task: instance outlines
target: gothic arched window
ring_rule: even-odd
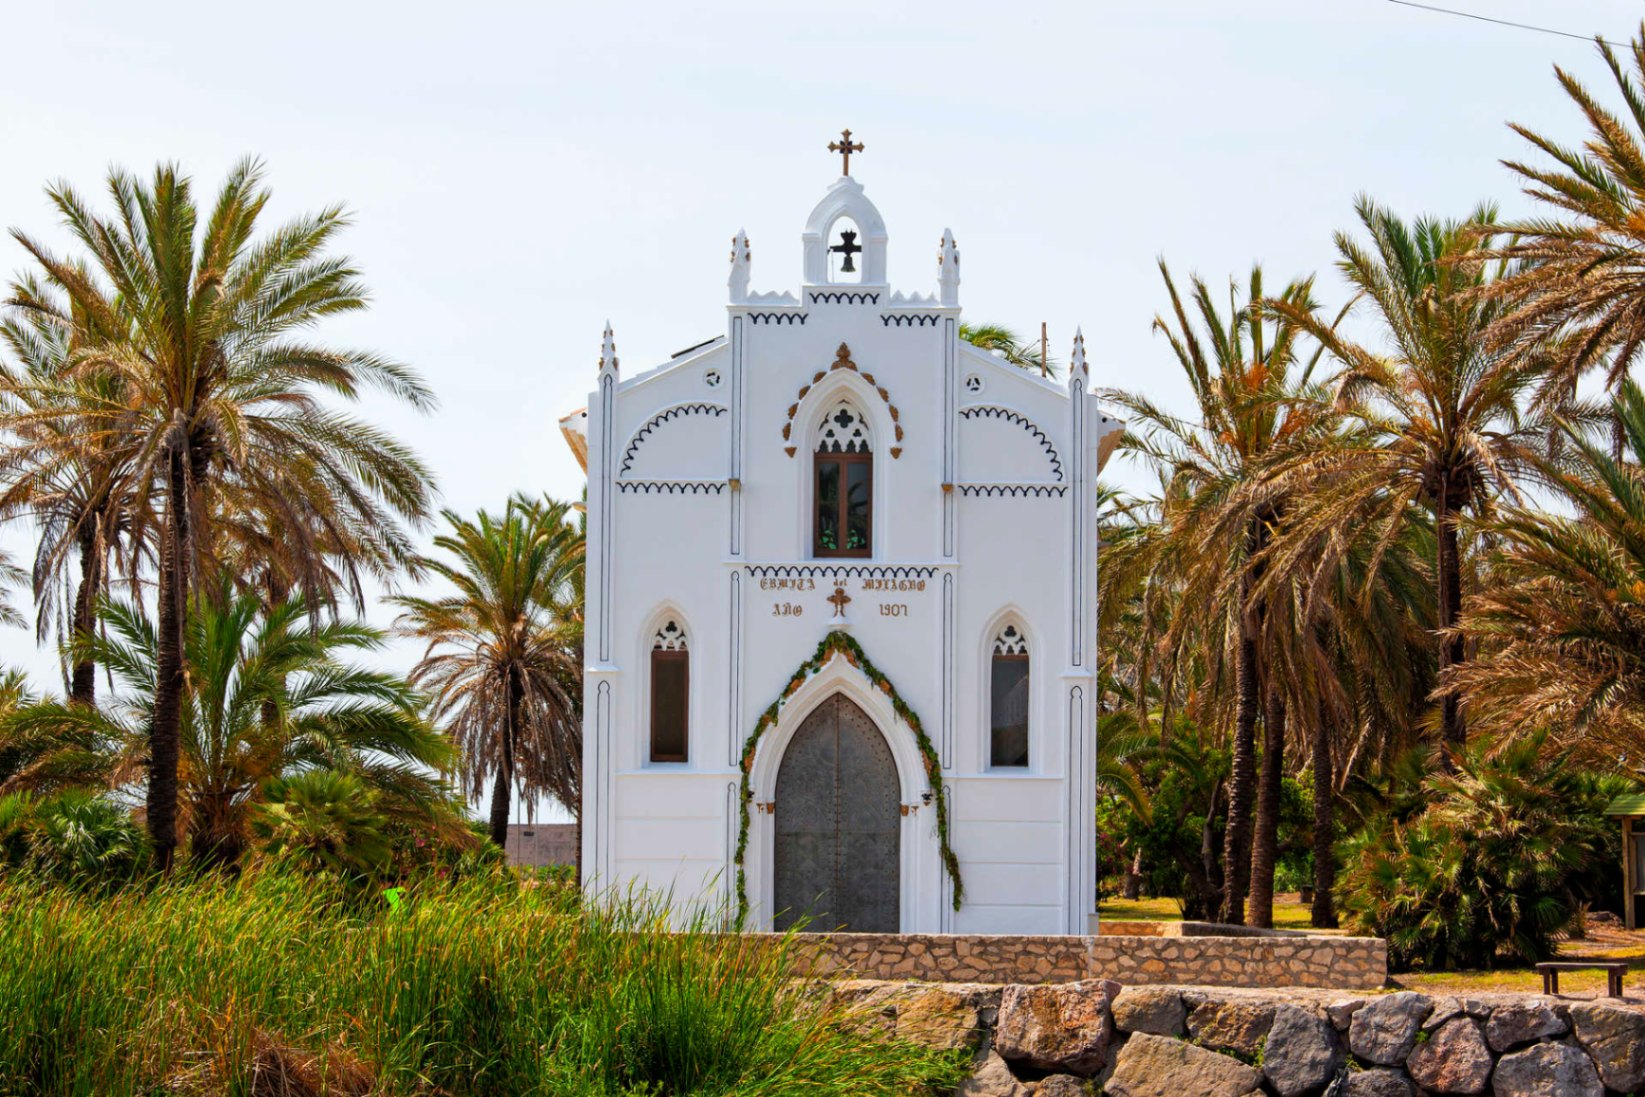
[[[990,740],[990,767],[1027,767],[1029,760],[1030,661],[1027,639],[1014,624],[1006,624],[993,641],[991,658]]]
[[[689,704],[689,657],[686,633],[676,620],[669,618],[657,631],[653,639],[650,668],[651,716],[650,725],[650,762],[684,762],[688,760]]]
[[[813,532],[813,554],[819,557],[865,557],[871,555],[873,454],[867,420],[849,404],[841,402],[823,421],[814,461]]]

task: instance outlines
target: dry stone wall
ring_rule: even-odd
[[[835,983],[831,992],[848,1004],[853,1022],[908,1040],[946,1049],[968,1048],[974,1055],[974,1074],[958,1091],[960,1097],[1257,1097],[1424,1097],[1428,1095],[1498,1095],[1502,1097],[1604,1097],[1645,1092],[1645,1009],[1606,1000],[1579,1000],[1525,995],[1433,996],[1408,992],[1370,996],[1298,988],[1281,993],[1205,987],[1125,986],[1105,979],[1038,985],[928,984],[854,980]]]
[[[1387,980],[1386,943],[1380,939],[1324,936],[1225,937],[1199,936],[1099,936],[804,934],[810,973],[933,982],[1046,983],[1109,978],[1125,985],[1193,985],[1240,987],[1299,987],[1369,989],[1381,987]]]

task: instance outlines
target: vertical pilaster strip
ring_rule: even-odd
[[[957,494],[951,487],[955,483],[957,474],[956,465],[957,377],[957,318],[950,316],[944,320],[945,329],[944,348],[942,445],[943,449],[942,483],[951,489],[942,492],[943,557],[952,559],[956,552]]]
[[[1070,667],[1084,668],[1086,655],[1085,588],[1087,568],[1088,466],[1086,451],[1086,376],[1082,367],[1079,371],[1072,370],[1069,383],[1071,474],[1072,481],[1069,493],[1069,547]]]
[[[598,659],[603,664],[610,663],[612,594],[612,528],[613,516],[612,495],[613,457],[611,437],[613,430],[615,377],[602,377],[600,384],[601,397],[599,410],[601,441],[599,450],[598,527],[597,557],[600,571],[598,590],[599,603],[596,625],[598,637]]]
[[[743,658],[742,654],[741,571],[735,568],[730,574],[728,616],[728,669],[727,702],[728,723],[727,734],[727,763],[734,768],[740,763],[739,754],[745,732],[742,722],[741,691]]]
[[[1086,733],[1085,692],[1083,686],[1075,685],[1069,691],[1068,718],[1071,733],[1068,742],[1068,799],[1067,858],[1066,933],[1083,933],[1086,929],[1080,924],[1094,893],[1094,880],[1089,884],[1094,871],[1094,780],[1086,781],[1083,776],[1092,764]]]
[[[731,364],[731,396],[730,477],[731,483],[729,515],[729,552],[732,557],[739,557],[743,551],[743,515],[742,496],[745,376],[744,365],[745,317],[736,314],[731,320],[730,338]]]
[[[596,559],[598,564],[596,629],[598,662],[607,666],[611,659],[612,578],[612,547],[614,543],[614,508],[613,504],[615,396],[619,382],[618,365],[611,328],[608,323],[605,332],[599,369],[597,414],[590,419],[598,433],[596,498],[591,500],[595,513]]]
[[[942,713],[940,751],[940,762],[944,771],[950,771],[956,764],[954,756],[954,727],[957,698],[956,633],[957,628],[954,574],[950,571],[943,575],[941,622],[941,653]]]
[[[955,912],[953,908],[953,880],[940,861],[940,840],[931,843],[939,847],[939,932],[950,933],[955,931]],[[944,782],[944,794],[949,813],[950,823],[956,818],[957,799],[955,787],[950,783]],[[933,812],[932,828],[935,832],[935,817]]]
[[[600,887],[607,888],[612,885],[612,836],[614,821],[614,791],[612,775],[612,696],[611,683],[603,678],[598,684],[596,692],[596,727],[595,750],[597,783],[600,801],[597,814],[595,862],[597,867],[597,880]]]
[[[1069,502],[1069,664],[1075,678],[1089,685],[1073,684],[1069,692],[1067,735],[1068,745],[1066,780],[1068,822],[1067,933],[1085,933],[1083,921],[1094,900],[1095,814],[1095,656],[1093,636],[1095,629],[1094,549],[1095,523],[1094,446],[1090,438],[1089,370],[1082,332],[1076,331],[1069,369],[1069,448],[1071,460]]]
[[[740,821],[738,817],[740,786],[736,779],[727,782],[725,805],[725,839],[721,889],[724,912],[721,920],[727,929],[736,929],[734,922],[738,906],[736,888],[737,881],[735,858],[735,851]]]
[[[604,331],[595,392],[589,404],[589,449],[591,461],[588,488],[589,541],[588,580],[592,609],[587,624],[593,631],[586,650],[584,675],[585,691],[593,696],[593,703],[585,706],[583,755],[584,782],[581,818],[583,825],[582,863],[585,886],[604,887],[610,879],[612,802],[615,794],[611,779],[611,698],[612,648],[615,406],[619,382],[618,362],[609,322]]]
[[[585,701],[582,723],[582,782],[579,818],[582,825],[580,849],[578,854],[582,888],[591,895],[604,885],[601,850],[604,838],[601,816],[606,796],[600,778],[604,728],[600,719],[598,703],[588,705]],[[597,700],[599,687],[585,669],[585,687]]]

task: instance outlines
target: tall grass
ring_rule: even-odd
[[[664,933],[659,909],[639,902],[590,912],[569,889],[483,880],[419,885],[399,909],[309,880],[267,876],[240,882],[178,882],[101,899],[32,883],[0,883],[0,1095],[234,1094],[249,1097],[331,1095],[906,1094],[954,1084],[965,1068],[953,1057],[866,1035],[789,977],[793,941],[709,933],[706,924]]]

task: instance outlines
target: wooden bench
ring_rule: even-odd
[[[1628,963],[1598,960],[1586,961],[1544,962],[1535,964],[1535,971],[1542,976],[1544,994],[1555,995],[1559,993],[1558,979],[1560,971],[1591,970],[1604,970],[1607,974],[1607,985],[1608,997],[1623,998],[1623,977],[1629,967]]]

